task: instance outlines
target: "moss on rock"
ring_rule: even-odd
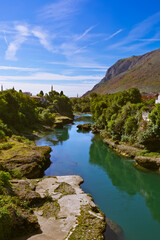
[[[104,235],[103,234],[105,230],[105,226],[106,227],[104,214],[100,211],[98,207],[92,207],[89,205],[84,205],[86,206],[81,206],[81,211],[80,216],[77,217],[77,226],[69,237],[68,240],[102,240],[104,239]]]
[[[44,203],[44,205],[40,208],[43,212],[43,216],[46,218],[54,217],[57,218],[57,216],[60,210],[60,206],[58,202],[58,201],[55,200],[55,201],[48,202]]]
[[[74,188],[69,184],[65,182],[64,182],[60,183],[60,184],[55,190],[55,192],[58,192],[62,194],[63,195],[68,195],[75,194],[76,193]]]

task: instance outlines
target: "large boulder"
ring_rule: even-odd
[[[19,142],[14,142],[12,148],[5,150],[1,151],[0,158],[0,170],[8,171],[9,172],[16,178],[15,174],[18,175],[18,174],[22,177],[24,176],[28,178],[33,178],[42,177],[44,173],[44,170],[48,168],[50,164],[50,156],[51,148],[48,146],[39,147],[34,145],[31,145]]]

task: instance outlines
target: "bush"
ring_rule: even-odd
[[[2,141],[6,140],[6,136],[3,130],[0,130],[0,141]]]
[[[11,176],[8,172],[0,171],[0,194],[4,194],[6,192],[6,188],[12,187],[11,186],[11,181],[10,183]]]
[[[0,145],[0,150],[7,150],[11,148],[12,148],[12,143],[5,143]]]
[[[20,169],[18,168],[14,168],[13,170],[12,168],[12,173],[11,173],[13,178],[21,179],[23,176]]]
[[[40,119],[43,124],[52,125],[53,125],[53,124],[55,120],[55,114],[51,113],[49,109],[44,109],[41,114],[39,114]]]
[[[138,123],[136,118],[134,117],[128,117],[130,118],[126,118],[128,119],[126,120],[124,125],[125,135],[131,135],[135,133],[137,131],[138,127]]]

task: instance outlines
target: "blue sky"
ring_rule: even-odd
[[[160,2],[155,0],[149,1],[124,1],[113,0],[111,1],[103,0],[21,0],[0,0],[1,7],[0,10],[0,84],[3,84],[4,89],[15,87],[16,90],[29,91],[33,93],[38,93],[41,89],[48,93],[52,84],[55,90],[59,91],[63,90],[67,96],[80,96],[101,80],[108,68],[121,58],[125,58],[134,55],[139,55],[160,48]]]

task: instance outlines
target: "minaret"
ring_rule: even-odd
[[[51,91],[53,91],[53,85],[51,85]]]
[[[3,85],[1,85],[1,91],[3,91]]]

